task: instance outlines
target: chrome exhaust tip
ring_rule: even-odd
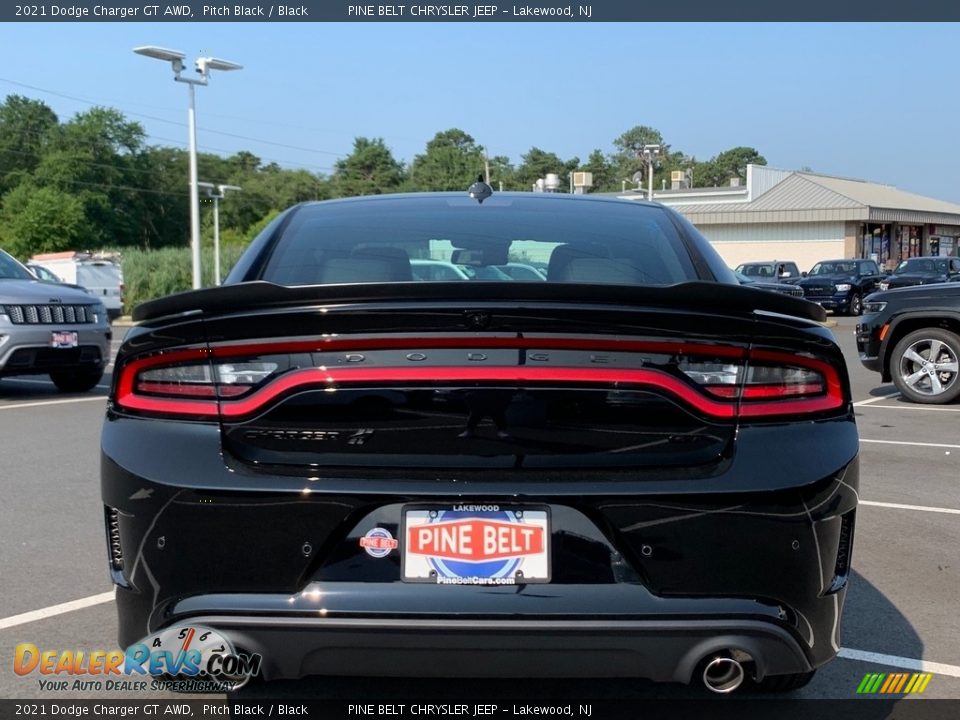
[[[743,682],[745,678],[745,673],[743,665],[732,657],[722,656],[716,656],[706,664],[702,677],[705,687],[711,691],[720,694],[728,694],[734,692]]]

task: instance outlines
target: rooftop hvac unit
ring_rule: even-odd
[[[573,181],[574,187],[592,187],[593,183],[592,172],[573,172]]]
[[[549,173],[545,175],[544,186],[547,192],[555,192],[559,189],[560,185],[560,180],[558,175],[553,173]]]
[[[671,173],[671,189],[686,189],[692,187],[692,172],[689,170],[673,170]]]

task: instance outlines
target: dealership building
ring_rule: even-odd
[[[802,270],[808,270],[816,261],[833,258],[872,258],[890,268],[905,258],[926,255],[960,255],[960,205],[905,192],[890,185],[748,164],[745,185],[734,179],[729,187],[689,188],[677,177],[671,189],[654,190],[652,199],[678,210],[704,234],[730,266],[753,260],[795,260]],[[646,195],[645,187],[616,193],[603,193],[626,199],[643,199]]]

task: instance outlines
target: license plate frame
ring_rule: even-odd
[[[552,581],[551,534],[551,519],[549,507],[541,505],[486,503],[420,503],[402,506],[401,511],[401,581],[409,583],[486,586],[548,583]]]
[[[72,349],[79,347],[79,339],[77,331],[51,331],[50,347],[54,349]]]

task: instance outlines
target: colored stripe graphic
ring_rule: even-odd
[[[918,694],[923,692],[932,678],[932,673],[894,673],[890,674],[880,673],[867,673],[863,678],[857,689],[857,694]]]

